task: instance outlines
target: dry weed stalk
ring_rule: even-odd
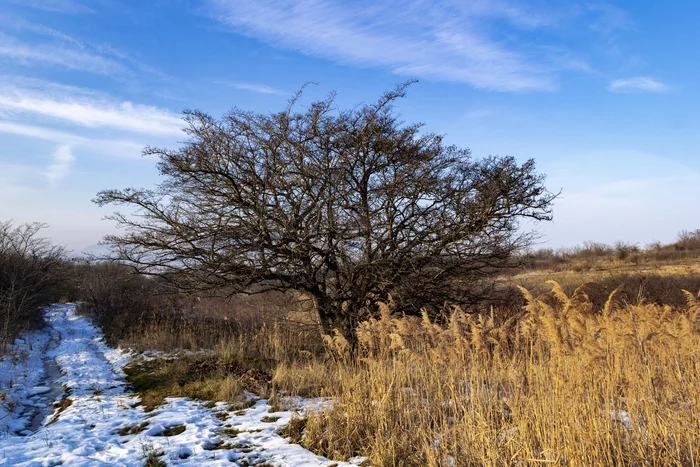
[[[368,455],[373,465],[540,465],[695,465],[699,462],[700,342],[700,296],[685,292],[688,306],[683,309],[649,303],[625,304],[618,301],[619,289],[612,292],[601,309],[594,309],[583,284],[568,296],[559,284],[553,281],[551,296],[534,297],[529,291],[521,289],[527,302],[520,316],[500,320],[495,313],[475,315],[455,306],[444,326],[436,323],[425,313],[420,317],[391,316],[391,304],[380,304],[380,317],[366,321],[357,328],[358,343],[354,360],[347,359],[348,349],[338,336],[326,339],[328,346],[344,359],[334,372],[337,382],[331,393],[338,399],[332,409],[309,417],[304,443],[321,453],[339,459],[358,454]]]

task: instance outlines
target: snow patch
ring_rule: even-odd
[[[232,462],[253,464],[262,463],[279,466],[349,466],[362,464],[365,458],[352,458],[351,462],[335,463],[290,442],[277,433],[295,414],[322,409],[331,402],[327,399],[305,400],[296,398],[289,401],[290,409],[272,413],[266,400],[257,400],[249,409],[230,411],[225,403],[211,405],[185,398],[167,398],[165,404],[147,414],[139,404],[139,398],[128,391],[122,369],[135,355],[107,346],[100,331],[87,318],[76,315],[74,304],[52,306],[45,311],[49,329],[31,334],[15,342],[12,355],[22,355],[22,359],[3,359],[0,363],[0,389],[20,407],[52,402],[40,400],[48,385],[42,384],[44,357],[55,358],[62,372],[57,381],[67,389],[61,408],[45,420],[43,425],[36,433],[26,432],[27,437],[16,434],[28,427],[28,419],[22,410],[0,412],[5,433],[0,439],[0,465],[24,467],[66,465],[79,467],[108,465],[121,466],[142,465],[149,454],[156,454],[171,465],[186,466],[231,466]],[[54,349],[45,351],[52,337],[60,339]]]

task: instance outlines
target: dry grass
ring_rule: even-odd
[[[272,383],[274,389],[274,393],[280,393],[284,395],[294,394],[303,397],[321,397],[326,395],[339,389],[339,365],[333,361],[314,359],[306,362],[301,361],[280,363],[276,368],[273,374]],[[305,370],[301,372],[297,370],[301,367]]]
[[[211,298],[194,299],[164,294],[149,293],[137,298],[136,287],[145,287],[141,281],[128,282],[124,280],[118,293],[107,287],[99,306],[88,304],[82,306],[82,312],[93,317],[101,326],[110,344],[141,351],[160,350],[155,358],[139,358],[124,369],[133,389],[138,393],[145,408],[151,410],[161,404],[166,397],[189,397],[202,400],[221,401],[244,404],[245,400],[244,390],[264,397],[270,395],[273,375],[277,375],[278,387],[285,388],[283,367],[290,362],[312,362],[325,351],[316,325],[296,299],[283,294],[270,294],[251,297],[237,296],[230,300]],[[306,393],[310,394],[322,384],[309,379]],[[114,294],[129,298],[113,299]],[[296,380],[294,388],[301,387]]]
[[[508,316],[517,315],[527,302],[517,288],[523,287],[529,290],[535,295],[548,295],[552,298],[550,287],[547,282],[553,280],[559,283],[568,295],[582,284],[587,284],[586,291],[595,309],[601,309],[611,292],[617,290],[617,302],[635,304],[641,301],[680,308],[685,307],[686,299],[682,290],[700,290],[700,263],[697,264],[677,264],[627,267],[623,266],[577,272],[572,270],[552,271],[523,271],[515,275],[505,275],[496,279],[498,292],[503,298],[494,305],[498,314]]]
[[[700,259],[700,229],[693,231],[683,231],[679,233],[676,241],[669,244],[654,243],[643,247],[635,244],[619,241],[612,245],[596,242],[585,242],[580,246],[557,249],[545,248],[523,252],[519,257],[519,262],[526,270],[567,271],[581,272],[595,270],[601,270],[643,267],[656,267],[662,265],[697,264]]]
[[[244,390],[265,396],[269,391],[269,373],[261,369],[255,369],[255,362],[240,360],[237,355],[218,353],[199,353],[197,354],[184,354],[166,358],[160,357],[149,360],[137,359],[124,368],[127,379],[136,393],[141,397],[141,402],[146,410],[151,410],[163,403],[165,397],[187,397],[204,400],[241,403],[246,400]]]
[[[136,435],[141,433],[149,426],[148,422],[142,422],[137,425],[126,425],[121,427],[117,430],[117,434],[120,436]]]
[[[64,396],[63,398],[53,404],[54,412],[47,424],[48,425],[52,424],[58,421],[62,413],[73,404],[73,400],[67,396]]]
[[[684,290],[700,291],[700,272],[694,264],[627,267],[585,271],[531,272],[500,279],[506,302],[482,313],[456,307],[446,311],[444,320],[392,315],[392,303],[380,304],[381,316],[361,324],[357,330],[358,344],[354,351],[341,335],[327,336],[323,343],[309,314],[287,297],[256,298],[257,302],[198,300],[185,314],[168,311],[168,307],[155,307],[119,331],[120,342],[142,350],[154,348],[169,351],[186,348],[197,352],[180,354],[178,359],[157,359],[142,365],[130,377],[149,407],[172,395],[245,403],[241,396],[243,388],[264,395],[332,396],[333,406],[294,422],[285,435],[317,452],[338,460],[364,454],[374,466],[517,466],[540,465],[594,466],[699,465],[700,456],[700,297]]]
[[[582,287],[568,296],[558,283],[551,283],[554,300],[534,297],[523,289],[528,304],[521,315],[501,322],[494,316],[473,316],[456,307],[446,325],[437,325],[427,318],[391,317],[391,305],[383,306],[381,318],[364,323],[358,329],[359,346],[357,358],[351,362],[340,336],[329,341],[343,363],[335,368],[339,383],[330,386],[336,399],[332,409],[308,416],[304,441],[305,445],[337,460],[358,454],[369,455],[372,465],[468,465],[657,465],[696,465],[700,459],[700,419],[698,415],[700,393],[700,307],[697,296],[686,292],[687,305],[680,309],[654,304],[621,304],[613,292],[600,310],[596,310]],[[301,364],[295,371],[304,373]]]
[[[139,394],[145,407],[151,409],[162,403],[165,397],[189,397],[206,400],[241,402],[245,399],[242,391],[250,391],[262,396],[270,393],[270,381],[278,365],[291,361],[307,361],[325,351],[316,324],[294,294],[270,293],[250,296],[238,295],[226,300],[221,298],[184,296],[173,293],[165,285],[155,280],[132,275],[122,266],[105,264],[88,267],[85,272],[85,300],[79,311],[95,320],[100,325],[109,344],[138,351],[157,350],[163,352],[155,359],[139,359],[126,368],[128,379]]]
[[[209,358],[180,357],[172,360],[158,359],[149,361],[137,360],[128,365],[124,370],[134,390],[141,398],[141,403],[146,410],[152,410],[164,402],[166,397],[190,397],[194,399],[236,402],[245,401],[244,390],[253,391],[264,394],[266,389],[266,377],[264,373],[256,374],[250,370],[245,371],[238,367],[224,364],[215,368],[216,361]]]

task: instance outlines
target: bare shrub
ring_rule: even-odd
[[[617,241],[613,246],[614,251],[616,257],[620,260],[625,260],[629,258],[633,254],[639,253],[641,251],[638,245],[625,242],[621,241]]]
[[[594,257],[600,257],[609,256],[614,253],[614,248],[604,243],[589,241],[585,241],[582,246],[573,248],[572,256],[587,258]]]
[[[659,242],[654,242],[642,248],[636,244],[622,241],[618,241],[611,245],[598,242],[585,242],[580,246],[559,249],[545,248],[521,252],[518,256],[520,267],[507,270],[511,274],[516,274],[523,270],[548,270],[556,272],[570,270],[581,272],[599,269],[610,269],[623,264],[638,265],[642,264],[669,263],[679,262],[700,257],[700,229],[693,231],[686,230],[679,232],[677,241],[665,245]]]
[[[692,231],[683,230],[678,234],[678,238],[676,242],[672,244],[673,248],[679,251],[696,251],[700,250],[700,229],[696,229],[698,230]]]
[[[160,350],[168,352],[191,350],[210,352],[215,360],[218,355],[234,356],[243,360],[262,362],[270,373],[277,363],[319,354],[323,349],[316,322],[309,319],[309,309],[295,295],[272,292],[257,295],[207,296],[186,295],[175,290],[161,279],[135,274],[130,267],[117,263],[84,264],[78,268],[81,279],[81,312],[92,317],[102,328],[110,344],[139,350]]]
[[[12,221],[0,222],[0,331],[0,351],[4,350],[6,346],[19,332],[41,324],[41,308],[59,298],[66,281],[67,262],[65,261],[63,248],[52,245],[49,241],[38,236],[40,231],[48,226],[40,223],[32,223],[15,226]]]

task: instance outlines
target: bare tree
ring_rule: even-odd
[[[101,191],[96,203],[126,205],[134,215],[115,213],[112,217],[126,233],[105,237],[115,248],[116,257],[134,266],[139,272],[163,276],[185,289],[254,293],[269,290],[297,290],[312,299],[326,333],[335,327],[349,336],[357,322],[372,313],[373,303],[391,294],[400,309],[408,312],[449,300],[462,301],[474,298],[470,285],[505,265],[516,250],[532,242],[532,233],[519,230],[520,219],[550,220],[553,195],[547,191],[531,159],[520,166],[511,156],[473,160],[468,150],[446,145],[440,135],[421,133],[421,125],[400,123],[393,111],[394,101],[404,96],[406,84],[382,96],[377,103],[339,111],[332,96],[297,112],[299,93],[282,112],[267,115],[235,109],[219,121],[200,111],[185,111],[186,132],[190,139],[174,150],[147,147],[143,153],[160,157],[158,167],[165,180],[154,190],[133,189]]]
[[[2,334],[0,338],[0,351],[4,349],[16,332],[38,324],[41,319],[40,308],[57,298],[58,289],[63,282],[64,252],[62,248],[53,245],[47,240],[38,236],[40,231],[47,225],[39,223],[32,223],[15,226],[12,221],[0,222],[0,314]]]

